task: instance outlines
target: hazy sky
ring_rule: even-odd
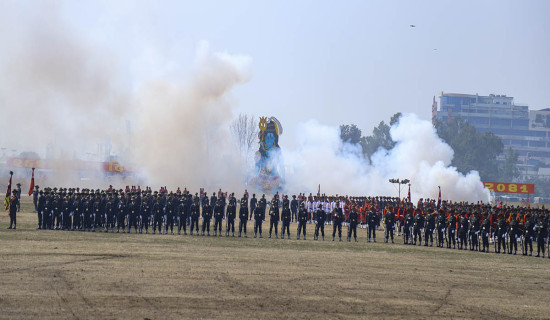
[[[277,117],[285,129],[280,144],[290,146],[298,124],[314,117],[322,124],[333,125],[355,123],[367,134],[381,120],[387,121],[395,112],[412,112],[424,119],[430,119],[432,97],[442,91],[463,93],[504,94],[515,97],[516,102],[528,104],[532,109],[549,108],[550,68],[550,1],[265,1],[51,1],[42,3],[2,0],[1,8],[9,11],[13,21],[27,21],[35,15],[59,15],[66,28],[86,40],[87,44],[107,53],[116,63],[122,87],[136,91],[144,82],[155,78],[178,79],[192,67],[196,49],[201,41],[209,41],[212,50],[247,55],[252,59],[252,79],[247,83],[237,86],[232,95],[235,111]]]

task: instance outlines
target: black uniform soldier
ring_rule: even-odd
[[[17,182],[15,190],[17,197],[18,200],[22,199],[21,198],[21,185],[22,184],[18,183]],[[20,201],[18,201],[17,208],[17,212],[21,211],[20,210]]]
[[[447,248],[451,248],[451,242],[454,250],[456,247],[456,240],[455,236],[456,228],[456,218],[453,212],[451,212],[451,213],[447,220]]]
[[[336,202],[336,208],[333,209],[333,228],[332,241],[336,240],[335,239],[336,231],[338,230],[339,239],[340,243],[342,240],[341,236],[342,224],[344,217],[342,209],[339,202]]]
[[[437,236],[438,243],[437,246],[443,248],[445,238],[446,218],[443,210],[440,210],[436,220]]]
[[[394,236],[393,232],[395,223],[395,214],[390,210],[388,210],[385,215],[384,218],[385,230],[386,234],[385,239],[386,244],[388,242],[390,237],[393,244],[394,242]]]
[[[461,212],[461,216],[460,217],[458,234],[459,242],[459,250],[461,250],[466,249],[467,245],[467,240],[469,224],[468,220],[465,216],[465,212]]]
[[[248,219],[248,207],[244,205],[241,203],[240,209],[239,212],[239,232],[238,237],[241,237],[243,230],[244,232],[244,237],[247,237],[246,231],[246,227]],[[253,193],[253,198],[251,199],[255,199],[255,195]],[[251,207],[252,205],[252,200],[251,202]]]
[[[173,236],[174,218],[175,220],[176,211],[178,207],[178,203],[177,203],[174,198],[171,194],[168,198],[165,209],[166,222],[165,225],[165,234],[169,233],[168,232],[168,228],[170,228],[170,231]]]
[[[319,231],[321,231],[322,239],[324,242],[324,235],[325,237],[324,231],[324,227],[326,220],[327,216],[326,212],[322,209],[322,205],[320,203],[314,217],[314,218],[316,222],[315,232],[314,236],[314,240],[318,240],[319,236]]]
[[[520,235],[519,224],[517,218],[518,217],[512,217],[509,227],[509,244],[508,253],[512,255],[512,251],[514,251],[513,254],[516,255],[517,251],[517,239]]]
[[[152,201],[152,196],[148,195],[147,195],[142,198],[142,200],[140,214],[141,215],[140,228],[140,234],[142,233],[144,228],[145,228],[145,233],[148,234],[148,231],[152,209],[153,202]]]
[[[541,251],[543,259],[545,256],[545,243],[548,231],[546,222],[543,219],[539,218],[539,220],[535,226],[535,230],[537,242],[537,253],[536,257],[540,257]]]
[[[62,226],[62,230],[68,230],[72,227],[71,226],[72,204],[70,200],[70,199],[69,195],[66,195],[64,201],[63,199],[62,208],[62,219],[63,223]]]
[[[191,206],[191,219],[190,234],[193,235],[193,230],[195,227],[196,231],[196,235],[199,235],[199,223],[198,223],[200,215],[200,211],[199,198],[195,195],[194,202]]]
[[[187,215],[188,211],[187,204],[187,195],[184,194],[178,206],[179,223],[178,226],[178,234],[181,234],[181,231],[183,227],[184,235],[187,235],[186,228],[187,230]]]
[[[262,238],[262,223],[265,218],[265,210],[262,206],[262,201],[260,201],[260,204],[255,208],[254,213],[254,223],[255,221],[254,228],[254,238],[256,238],[258,233],[259,233],[259,237]]]
[[[296,200],[296,195],[293,195],[292,198],[293,198],[290,203],[291,217],[291,221],[293,221],[297,220],[297,213],[299,204],[297,198]]]
[[[424,231],[425,246],[428,246],[428,239],[429,237],[430,246],[433,246],[433,234],[435,227],[436,218],[435,216],[435,212],[431,212],[429,211],[425,220]]]
[[[484,214],[484,219],[481,224],[481,229],[482,247],[483,247],[481,251],[484,252],[488,253],[489,251],[489,239],[491,232],[491,227],[490,220],[487,213]]]
[[[524,243],[525,249],[523,255],[527,255],[528,250],[529,248],[529,256],[532,256],[533,248],[532,243],[532,239],[534,234],[534,230],[533,226],[534,226],[533,222],[531,220],[531,215],[527,213],[523,232],[524,238]]]
[[[270,216],[270,223],[269,238],[271,238],[273,227],[275,230],[275,237],[278,238],[278,223],[280,219],[279,209],[278,206],[278,202],[276,198],[274,198],[272,202],[272,203],[269,214]]]
[[[17,209],[19,205],[19,199],[17,195],[17,190],[13,190],[12,193],[12,197],[8,200],[10,201],[9,205],[9,209],[10,225],[8,229],[16,229],[16,219]]]
[[[357,233],[356,231],[358,219],[357,207],[354,205],[349,215],[349,222],[347,240],[349,243],[351,240],[352,232],[354,236],[355,242],[357,242]],[[392,242],[393,240],[393,234],[392,236]]]
[[[258,205],[256,206],[263,208],[263,215],[265,218],[265,213],[267,206],[267,200],[265,199],[265,195],[264,193],[260,199],[259,198]]]
[[[42,229],[45,221],[44,216],[44,206],[46,199],[46,198],[44,195],[42,190],[40,190],[39,193],[39,197],[37,206],[38,218],[38,228],[39,230]]]
[[[422,229],[424,226],[424,216],[422,210],[418,207],[416,214],[415,212],[413,227],[413,244],[416,245],[417,243],[417,238],[418,236],[419,245],[422,245]]]
[[[372,235],[374,242],[376,242],[376,229],[378,221],[378,218],[376,214],[373,210],[369,210],[367,214],[367,223],[368,233],[367,242],[370,242],[371,238]]]
[[[508,230],[507,229],[506,221],[502,215],[499,215],[499,219],[497,222],[497,226],[495,232],[495,234],[497,238],[497,249],[496,253],[500,253],[501,251],[501,247],[502,245],[503,254],[507,253],[506,252],[506,240],[505,236]]]
[[[235,229],[234,224],[236,217],[236,204],[234,201],[230,201],[228,206],[226,210],[226,225],[227,223],[226,230],[226,237],[228,237],[231,230],[232,237],[233,236],[234,238],[234,233]],[[243,198],[242,200],[241,198],[241,203],[242,205],[243,203],[246,208],[248,202],[247,198]]]
[[[470,227],[469,232],[469,236],[470,250],[473,251],[478,251],[479,249],[479,244],[478,237],[480,230],[480,220],[478,217],[478,213],[476,212],[469,216],[469,225]]]
[[[117,232],[118,234],[121,228],[122,228],[123,233],[125,233],[125,225],[126,205],[125,200],[123,195],[121,195],[121,198],[118,204],[117,219]],[[85,208],[86,211],[89,208]]]
[[[301,239],[300,238],[300,235],[303,231],[304,240],[306,240],[306,228],[308,216],[308,213],[305,207],[305,203],[303,201],[300,205],[300,208],[298,214],[298,223],[297,236],[297,240]]]
[[[216,201],[213,211],[214,217],[214,224],[213,235],[216,236],[222,236],[222,224],[224,216],[224,207],[222,203],[221,199],[217,199],[217,203]],[[230,203],[234,201],[235,200],[231,199]]]
[[[210,236],[210,221],[212,217],[212,208],[209,203],[207,197],[205,197],[204,202],[204,204],[202,210],[202,216],[203,220],[202,227],[202,236],[206,235],[205,234],[205,231],[207,231],[207,235]]]
[[[257,199],[255,195],[256,194],[253,194],[251,199],[250,200],[250,219],[254,218],[253,217],[254,211],[257,205]],[[247,211],[248,213],[248,209],[247,207]],[[248,220],[247,218],[246,222]],[[242,208],[242,205],[241,206]]]
[[[137,203],[135,202],[135,198],[132,198],[127,208],[128,224],[128,232],[129,234],[133,226],[136,234],[138,231],[137,220],[137,216],[139,212],[139,209]]]
[[[282,214],[281,215],[282,225],[281,238],[284,239],[285,229],[287,233],[287,239],[290,239],[290,233],[289,228],[292,217],[291,209],[289,208],[289,204],[287,203],[286,202],[283,206]]]

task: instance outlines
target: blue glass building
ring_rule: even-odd
[[[432,108],[432,120],[447,121],[453,117],[458,116],[471,124],[480,132],[490,131],[501,138],[506,150],[510,147],[518,153],[518,167],[520,174],[519,180],[527,181],[538,176],[550,177],[550,138],[550,109],[536,110],[529,110],[528,106],[514,103],[514,99],[505,95],[494,95],[484,96],[467,94],[443,93],[439,94],[440,105],[439,110],[434,96]],[[502,154],[499,160],[505,159]]]

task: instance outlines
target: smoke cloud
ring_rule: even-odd
[[[129,73],[116,55],[84,35],[76,33],[59,15],[59,7],[43,5],[37,10],[16,14],[8,2],[0,6],[0,38],[5,45],[0,52],[0,103],[2,110],[0,121],[0,147],[10,150],[33,151],[41,156],[67,160],[76,159],[83,160],[113,158],[139,172],[136,178],[115,179],[98,174],[83,180],[80,173],[69,170],[57,170],[50,175],[46,185],[102,187],[112,184],[119,188],[129,184],[175,187],[186,187],[194,191],[203,186],[210,192],[220,189],[240,193],[246,186],[251,168],[246,168],[230,134],[229,125],[234,117],[231,91],[237,85],[246,83],[251,77],[251,57],[212,51],[206,41],[198,44],[191,74],[182,74],[168,78],[139,79],[140,86],[134,89],[133,80],[126,77]],[[463,175],[449,165],[454,154],[451,148],[440,140],[430,123],[410,114],[405,116],[390,130],[396,145],[392,150],[378,150],[370,163],[362,156],[360,146],[341,142],[338,128],[320,124],[314,120],[305,121],[297,130],[298,149],[289,150],[282,145],[286,181],[285,192],[316,192],[320,183],[322,192],[329,194],[368,195],[397,195],[396,187],[388,182],[389,178],[410,178],[413,199],[437,196],[437,186],[441,186],[444,198],[455,200],[488,200],[488,192],[484,189],[476,172]],[[268,116],[276,116],[284,123],[285,116],[274,112]]]
[[[332,127],[321,125],[315,121],[309,121],[303,124],[298,136],[299,146],[295,151],[285,150],[282,145],[287,172],[287,189],[294,191],[298,190],[316,193],[320,184],[322,193],[331,194],[366,195],[374,196],[379,195],[396,196],[398,193],[395,185],[388,182],[390,178],[411,179],[411,197],[413,201],[423,198],[437,199],[439,186],[441,186],[443,199],[450,199],[454,201],[486,201],[490,198],[488,191],[484,189],[478,173],[473,171],[464,176],[453,167],[449,166],[453,157],[453,150],[438,137],[435,130],[429,121],[422,120],[413,114],[405,114],[389,131],[396,144],[392,150],[381,149],[373,155],[371,165],[361,154],[360,145],[351,145],[341,141],[338,127]],[[407,196],[406,185],[400,196]]]
[[[135,158],[137,166],[146,173],[148,182],[172,187],[183,186],[194,188],[205,187],[209,190],[219,188],[241,190],[244,183],[241,160],[230,136],[229,125],[233,117],[231,102],[227,95],[235,85],[248,81],[250,77],[249,67],[251,61],[250,57],[225,53],[213,53],[205,41],[198,46],[194,75],[187,83],[177,84],[161,80],[151,82],[141,90],[138,99],[140,107]]]

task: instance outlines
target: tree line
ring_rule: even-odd
[[[504,153],[504,146],[500,138],[491,132],[479,132],[471,124],[457,116],[447,122],[437,121],[435,127],[438,136],[454,150],[454,157],[451,164],[461,173],[466,174],[472,170],[478,171],[483,181],[493,181],[512,182],[520,175],[516,165],[518,154],[509,147]],[[361,130],[354,124],[340,125],[340,137],[343,142],[358,144],[362,147],[363,155],[370,160],[373,154],[380,148],[388,150],[392,149],[396,143],[391,137],[390,128],[399,121],[402,113],[396,113],[390,118],[389,125],[382,121],[374,128],[371,135],[363,136]],[[504,157],[503,161],[499,161],[500,157]]]

